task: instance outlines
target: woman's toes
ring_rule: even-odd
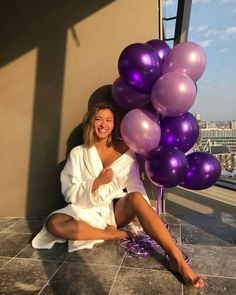
[[[204,286],[205,285],[205,281],[204,283],[203,279],[199,278],[194,282],[193,287],[196,288],[200,288]]]

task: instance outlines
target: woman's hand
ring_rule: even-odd
[[[113,170],[111,168],[107,167],[103,169],[95,180],[94,180],[92,188],[92,192],[94,192],[100,185],[107,184],[111,182],[113,178]]]
[[[111,168],[107,167],[102,170],[97,178],[100,182],[102,184],[106,184],[111,182],[113,178],[113,170]]]
[[[106,226],[105,230],[108,235],[108,240],[115,240],[123,238],[129,239],[133,239],[135,237],[130,232],[122,230],[118,230],[115,226],[111,225],[107,225],[107,228]]]

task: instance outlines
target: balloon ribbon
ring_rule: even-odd
[[[127,239],[125,238],[119,239],[118,244],[118,252],[122,254],[123,251],[125,251],[127,255],[128,258],[144,258],[151,255],[152,253],[160,247],[160,245],[150,237],[143,232],[141,232],[132,239]],[[190,263],[190,258],[186,255],[184,253],[184,258],[186,263]],[[168,231],[169,229],[169,225],[168,223],[164,223],[167,229]],[[168,262],[169,258],[167,254],[165,257]],[[175,237],[173,237],[176,243],[177,243],[177,241]]]

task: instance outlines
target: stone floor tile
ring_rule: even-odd
[[[222,225],[216,224],[212,225],[206,224],[192,225],[186,224],[182,224],[181,227],[181,235],[182,243],[187,244],[199,244],[204,245],[227,246],[235,246],[236,244],[236,228],[233,227],[229,225]]]
[[[41,229],[44,223],[45,218],[43,217],[36,217],[34,218],[23,218],[18,222],[14,225],[9,228],[6,229],[5,232],[24,233],[31,233],[35,234],[39,232]]]
[[[212,246],[190,245],[183,245],[182,247],[184,251],[188,254],[191,259],[191,265],[196,272],[206,275],[217,276],[231,277],[236,279],[236,247],[226,247]]]
[[[124,255],[120,254],[118,251],[118,246],[117,241],[105,241],[102,243],[97,245],[91,249],[84,249],[77,251],[73,252],[68,261],[71,262],[76,262],[94,264],[99,264],[114,265],[119,266]]]
[[[0,217],[0,232],[4,230],[6,230],[11,226],[17,223],[21,218],[17,218],[5,217]]]
[[[185,286],[184,287],[183,291],[183,295],[232,295],[236,294],[236,280],[234,279],[225,278],[213,277],[203,277],[204,281],[205,281],[205,285],[204,287],[199,289],[197,288],[192,288]]]
[[[107,266],[83,264],[76,263],[72,262],[73,263],[65,263],[50,282],[39,295],[81,295],[106,295],[108,294],[119,268],[116,266]]]
[[[141,258],[129,257],[129,255],[127,254],[124,259],[122,265],[122,267],[138,268],[142,269],[146,269],[161,270],[166,269],[167,265],[166,259],[165,258],[165,254],[163,250],[159,248],[158,250],[152,251],[151,255],[145,256],[147,257]]]
[[[25,234],[7,233],[0,233],[0,256],[4,256],[13,257],[15,256],[29,244],[29,242],[31,235],[29,234]]]
[[[155,270],[128,268],[124,268],[122,267],[116,279],[110,294],[113,295],[142,295],[148,295],[152,294],[165,295],[169,294],[172,295],[181,295],[182,287],[181,283],[169,272]]]
[[[47,260],[60,261],[64,261],[72,254],[68,252],[68,248],[67,243],[59,244],[61,243],[56,243],[53,247],[52,249],[35,249],[30,245],[29,245],[16,257],[21,258],[25,258],[36,259]]]
[[[4,266],[4,265],[8,262],[13,258],[4,257],[0,257],[0,268]]]
[[[33,260],[19,259],[14,259],[0,270],[0,294],[3,295],[13,294],[18,295],[22,295],[26,294],[29,295],[37,294],[44,286],[48,281],[51,276],[56,272],[60,265],[58,262],[53,262]]]
[[[182,221],[180,219],[175,216],[172,215],[167,213],[163,213],[162,215],[161,213],[161,219],[165,222],[169,224],[178,224]]]

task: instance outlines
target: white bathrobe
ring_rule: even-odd
[[[116,226],[113,203],[113,199],[120,198],[131,192],[140,192],[149,203],[149,201],[139,174],[139,166],[136,160],[134,151],[129,150],[122,155],[109,166],[113,171],[113,179],[110,183],[102,185],[92,194],[92,189],[93,181],[99,174],[104,169],[99,155],[95,146],[88,148],[82,145],[76,147],[72,150],[65,166],[61,174],[62,193],[69,204],[65,208],[52,212],[49,216],[55,213],[63,213],[73,217],[76,220],[82,220],[97,228],[105,229],[108,224]],[[45,225],[32,241],[32,247],[40,249],[51,249],[56,242],[62,243],[67,241],[56,237],[48,232]],[[85,248],[92,248],[94,244],[103,242],[103,240],[81,240],[79,241],[68,241],[68,251],[70,252]],[[125,193],[124,189],[128,190]]]

